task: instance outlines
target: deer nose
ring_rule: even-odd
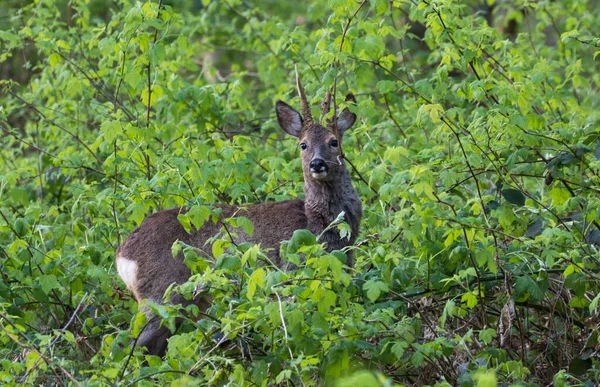
[[[317,159],[313,159],[310,163],[310,168],[311,172],[318,172],[316,173],[323,172],[324,172],[328,169],[324,160],[319,158],[315,158]]]

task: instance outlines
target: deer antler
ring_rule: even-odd
[[[325,117],[329,114],[330,110],[331,95],[330,91],[327,91],[323,100],[321,104],[321,119],[322,123]]]
[[[338,162],[341,166],[343,157],[344,159],[344,154],[342,144],[342,136],[340,130],[338,126],[338,109],[336,101],[337,85],[337,77],[335,77],[333,85],[331,91],[326,93],[327,105],[327,110],[329,111],[330,100],[333,99],[333,116],[331,121],[333,133],[338,141],[340,153],[338,157]]]
[[[303,118],[305,123],[312,123],[313,121],[311,113],[310,106],[308,103],[301,81],[298,71],[297,65],[295,65],[295,69],[297,88],[298,94],[300,98]]]

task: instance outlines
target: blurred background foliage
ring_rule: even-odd
[[[600,4],[596,1],[310,0],[299,2],[248,0],[136,2],[125,0],[1,0],[0,9],[0,380],[7,385],[332,385],[595,385],[599,377],[600,198],[599,55]],[[201,285],[215,300],[207,318],[166,306],[154,306],[170,327],[178,316],[185,319],[164,360],[146,356],[133,343],[146,322],[114,268],[114,250],[149,213],[176,206],[255,203],[303,196],[298,145],[279,130],[273,111],[277,98],[298,106],[292,70],[297,63],[314,110],[336,82],[338,102],[348,91],[356,94],[358,122],[345,138],[344,147],[365,212],[354,252],[355,266],[343,270],[336,255],[327,253],[303,232],[282,247],[283,255],[294,261],[301,252],[305,263],[289,274],[258,264],[262,253],[254,246],[231,246],[226,237],[213,248],[214,261],[185,252],[197,274],[178,290],[188,297]]]

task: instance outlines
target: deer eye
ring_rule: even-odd
[[[338,145],[338,141],[336,139],[332,139],[329,143],[330,146],[333,147],[337,147]]]
[[[305,143],[301,143],[300,146],[302,150],[306,150],[307,148],[307,144]]]

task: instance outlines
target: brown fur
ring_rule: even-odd
[[[295,230],[306,228],[318,236],[344,210],[346,223],[351,226],[352,234],[350,240],[341,240],[336,228],[324,233],[321,239],[328,251],[340,249],[353,243],[358,233],[362,210],[361,203],[351,183],[349,172],[340,157],[340,145],[334,147],[331,141],[336,139],[330,123],[327,128],[314,123],[311,119],[304,119],[292,108],[279,100],[276,107],[279,124],[286,132],[299,138],[299,142],[307,147],[302,152],[305,200],[300,199],[244,206],[220,205],[214,206],[222,209],[221,219],[243,215],[253,222],[254,231],[251,237],[236,229],[234,243],[248,242],[259,243],[273,262],[281,268],[286,268],[279,256],[280,242],[291,238]],[[184,263],[181,253],[173,259],[171,248],[175,241],[179,240],[208,253],[212,250],[206,243],[209,238],[217,234],[222,228],[222,222],[213,223],[210,219],[199,229],[187,233],[176,217],[187,209],[176,208],[158,212],[148,217],[127,239],[117,250],[117,265],[122,258],[135,264],[135,279],[123,277],[139,303],[146,299],[160,303],[167,288],[174,283],[180,284],[186,282],[192,273]],[[143,308],[150,321],[139,338],[138,345],[147,347],[150,354],[164,355],[170,333],[148,309]],[[337,123],[342,132],[352,126],[356,117],[346,109],[339,117]],[[323,160],[327,167],[326,176],[314,176],[311,172],[311,162],[316,159]],[[201,310],[207,310],[210,301],[201,299],[196,301]],[[181,296],[175,295],[170,299],[173,304],[187,303]]]

